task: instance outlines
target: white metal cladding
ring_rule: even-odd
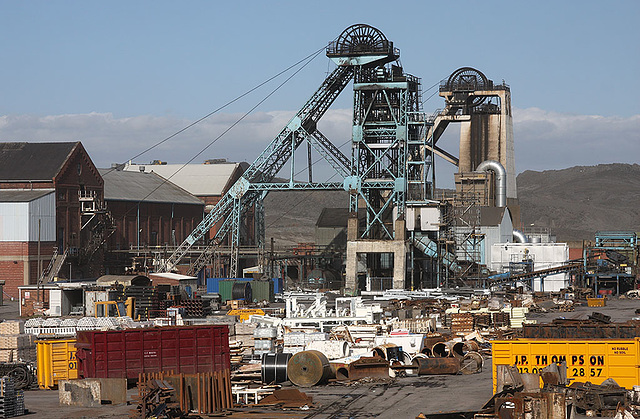
[[[28,203],[24,202],[0,202],[0,241],[28,241]]]
[[[524,258],[525,252],[532,257],[534,264],[534,270],[541,270],[560,266],[569,259],[569,249],[567,243],[498,243],[491,246],[491,270],[501,273],[508,271],[509,265],[513,254],[517,258]],[[544,291],[558,291],[568,285],[569,273],[558,273],[544,278]],[[541,279],[536,278],[534,282],[534,291],[540,291],[542,287]]]
[[[38,241],[38,219],[41,219],[40,236],[40,241],[55,241],[56,228],[55,219],[55,193],[52,192],[29,202],[0,202],[0,241],[16,241],[21,242],[34,241]]]
[[[42,197],[29,202],[29,237],[30,241],[38,241],[38,236],[40,235],[40,241],[56,241],[56,209],[55,194],[53,192]],[[38,221],[40,219],[40,233],[39,232]]]

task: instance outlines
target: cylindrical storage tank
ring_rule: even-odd
[[[274,302],[274,289],[272,281],[254,280],[250,282],[251,286],[252,299],[259,302],[261,301]]]
[[[37,341],[37,375],[39,387],[43,389],[51,389],[56,386],[60,380],[69,380],[78,378],[78,366],[76,356],[76,339],[66,339],[62,340],[56,339],[50,340],[41,340]]]
[[[289,380],[298,387],[309,387],[324,383],[331,377],[331,370],[329,362],[325,355],[318,351],[311,350],[299,352],[289,359],[287,366],[287,372]]]
[[[415,370],[418,375],[429,375],[452,374],[457,374],[460,369],[460,359],[451,357],[432,358],[414,357],[412,361],[413,366],[417,368]]]
[[[284,382],[288,380],[287,369],[288,360],[293,356],[289,353],[266,353],[262,355],[261,376],[262,382],[266,384],[275,384]]]
[[[387,360],[397,359],[401,356],[402,348],[392,343],[386,343],[373,348],[373,354],[378,356]]]
[[[252,289],[251,282],[237,281],[232,286],[231,300],[242,300],[250,302],[253,301],[252,293]]]
[[[466,353],[464,357],[461,362],[461,374],[473,374],[481,371],[482,369],[484,360],[481,354],[477,352],[473,351]]]

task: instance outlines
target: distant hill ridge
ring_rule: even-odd
[[[561,170],[525,171],[517,176],[518,195],[520,203],[523,226],[550,227],[559,241],[593,240],[596,230],[632,230],[640,233],[640,164],[601,164],[596,166],[578,166]],[[323,208],[347,207],[348,195],[343,191],[327,191],[321,192],[295,191],[270,192],[265,201],[267,244],[272,236],[277,245],[294,245],[300,242],[313,242],[316,222]]]
[[[551,228],[558,241],[593,240],[595,232],[599,230],[632,230],[640,233],[640,165],[615,163],[592,166],[578,166],[561,170],[535,171],[525,171],[517,176],[518,196],[520,201],[522,222],[524,226],[534,225]]]

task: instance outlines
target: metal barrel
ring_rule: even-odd
[[[284,382],[288,380],[287,371],[287,365],[289,360],[293,355],[289,353],[264,353],[262,357],[261,374],[262,382],[266,384],[275,384]]]
[[[301,387],[310,387],[319,384],[325,383],[331,376],[331,370],[329,362],[325,355],[318,351],[312,350],[300,352],[294,355],[289,359],[287,367],[287,372],[289,380],[295,385]]]
[[[247,281],[238,281],[233,284],[232,291],[232,300],[239,300],[252,301],[252,290],[251,283]]]
[[[421,375],[457,374],[460,370],[460,359],[451,357],[432,358],[414,357],[412,361],[413,366],[417,367],[417,374]]]

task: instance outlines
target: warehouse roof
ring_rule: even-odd
[[[0,181],[50,181],[58,174],[76,146],[79,142],[34,143],[18,142],[8,142],[6,143],[0,143]]]
[[[44,196],[55,192],[55,189],[46,189],[24,190],[9,190],[3,189],[0,195],[0,202],[30,202]]]
[[[167,179],[196,196],[221,196],[233,183],[233,179],[237,171],[239,171],[238,176],[247,168],[247,163],[218,163],[216,164],[190,164],[186,165],[178,164],[152,165],[126,164],[124,170],[129,171],[135,171],[154,172]]]
[[[199,204],[203,206],[203,202],[188,192],[171,182],[154,173],[129,172],[112,169],[99,169],[100,173],[104,180],[104,192],[105,200],[122,201],[140,201],[166,203]]]

